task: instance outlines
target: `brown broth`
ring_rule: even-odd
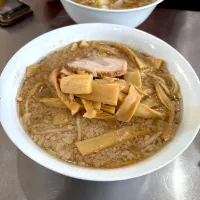
[[[123,122],[115,120],[110,121],[95,119],[90,119],[82,117],[84,111],[81,111],[82,140],[84,140],[101,135],[109,131],[132,125],[137,126],[140,130],[144,130],[146,134],[134,138],[98,151],[94,153],[84,156],[80,154],[75,144],[77,140],[77,133],[76,116],[72,116],[68,109],[56,108],[49,107],[37,101],[34,97],[56,98],[57,96],[54,88],[49,82],[49,77],[52,71],[56,68],[62,69],[63,67],[67,67],[67,63],[77,58],[92,57],[98,57],[102,56],[122,58],[126,60],[128,64],[128,70],[137,69],[136,63],[132,62],[127,54],[112,46],[106,42],[98,43],[94,46],[92,42],[89,42],[89,46],[85,47],[79,47],[79,42],[76,48],[72,50],[72,44],[60,49],[49,55],[39,63],[40,67],[33,76],[25,79],[19,92],[17,103],[19,108],[19,116],[25,129],[35,143],[36,142],[43,149],[61,160],[86,167],[103,168],[115,168],[137,163],[152,155],[163,147],[167,142],[163,140],[161,136],[152,143],[141,149],[134,148],[145,142],[155,133],[164,131],[166,123],[168,123],[169,112],[157,97],[154,86],[155,80],[152,76],[148,76],[148,70],[140,70],[142,77],[142,90],[151,91],[151,95],[143,97],[142,103],[150,102],[150,98],[154,99],[152,108],[167,114],[165,118],[153,118],[147,119],[133,116],[130,122]],[[177,97],[171,97],[175,105],[175,117],[172,126],[173,132],[170,139],[171,141],[180,122],[181,102]],[[159,69],[150,69],[151,74],[158,76],[164,80],[168,88],[172,88],[169,73],[164,65]],[[109,52],[103,51],[98,48],[98,45],[111,49],[115,53],[114,55]],[[41,83],[33,96],[28,95],[37,83]],[[56,118],[63,118],[63,123],[56,124]]]
[[[124,1],[118,0],[74,0],[75,2],[83,5],[97,8],[110,9],[125,9],[136,8],[148,5],[152,3],[154,1],[152,0],[122,0]]]

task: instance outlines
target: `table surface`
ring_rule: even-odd
[[[200,135],[197,136],[195,140],[185,152],[169,165],[155,172],[148,175],[130,180],[117,182],[93,182],[78,180],[63,176],[44,168],[31,160],[18,150],[8,138],[0,125],[0,200],[96,200],[195,200],[200,200]],[[199,64],[200,50],[200,12],[183,11],[175,10],[156,9],[147,21],[138,28],[146,31],[162,39],[167,42],[183,54],[193,67],[200,78],[200,68]],[[34,16],[10,28],[0,29],[0,70],[2,71],[7,62],[16,51],[32,39],[50,30],[60,27],[72,24],[74,23],[63,10],[60,4],[55,4],[47,5],[44,0],[28,0],[34,12]]]

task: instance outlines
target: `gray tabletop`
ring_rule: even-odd
[[[195,140],[185,152],[173,162],[165,167],[155,172],[145,176],[127,181],[113,182],[109,183],[103,182],[93,182],[78,180],[60,175],[42,167],[31,160],[19,151],[8,138],[1,126],[0,129],[0,200],[123,200],[200,200],[200,169],[198,165],[200,160],[200,135],[197,136]],[[164,40],[181,52],[192,65],[199,77],[200,75],[200,67],[199,63],[200,55],[200,12],[195,12],[174,10],[156,9],[147,21],[139,28],[148,32]],[[4,29],[0,27],[0,70],[2,71],[6,63],[16,51],[29,41],[43,33],[62,26],[73,24],[73,22],[63,10],[60,4],[47,5],[44,0],[28,0],[35,13],[34,17],[28,19],[12,27]]]

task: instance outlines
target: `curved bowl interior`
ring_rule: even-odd
[[[1,77],[2,94],[1,107],[1,119],[3,127],[10,138],[20,150],[33,160],[45,167],[62,174],[80,179],[100,181],[107,181],[122,180],[140,176],[156,170],[164,166],[173,160],[185,150],[193,140],[198,131],[200,121],[196,114],[200,111],[200,84],[198,78],[189,63],[174,49],[166,43],[155,37],[147,33],[134,29],[116,25],[104,24],[83,24],[66,27],[49,32],[37,38],[30,42],[18,51],[11,59],[6,66]],[[183,96],[183,104],[184,104],[182,120],[176,135],[172,142],[155,155],[135,165],[130,166],[117,169],[104,170],[83,168],[66,163],[56,159],[37,146],[24,131],[19,121],[15,99],[22,80],[24,75],[26,66],[35,63],[56,49],[64,46],[68,44],[80,40],[97,40],[112,41],[134,47],[151,55],[163,58],[166,61],[169,71],[174,74],[180,84],[181,91]]]

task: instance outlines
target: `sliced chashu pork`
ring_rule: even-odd
[[[113,77],[117,77],[121,76],[125,74],[127,70],[127,64],[126,60],[116,58],[102,57],[97,57],[95,58],[84,58],[70,62],[69,61],[68,66],[73,72],[77,73],[81,72],[92,73],[94,77],[99,77],[106,76]]]

